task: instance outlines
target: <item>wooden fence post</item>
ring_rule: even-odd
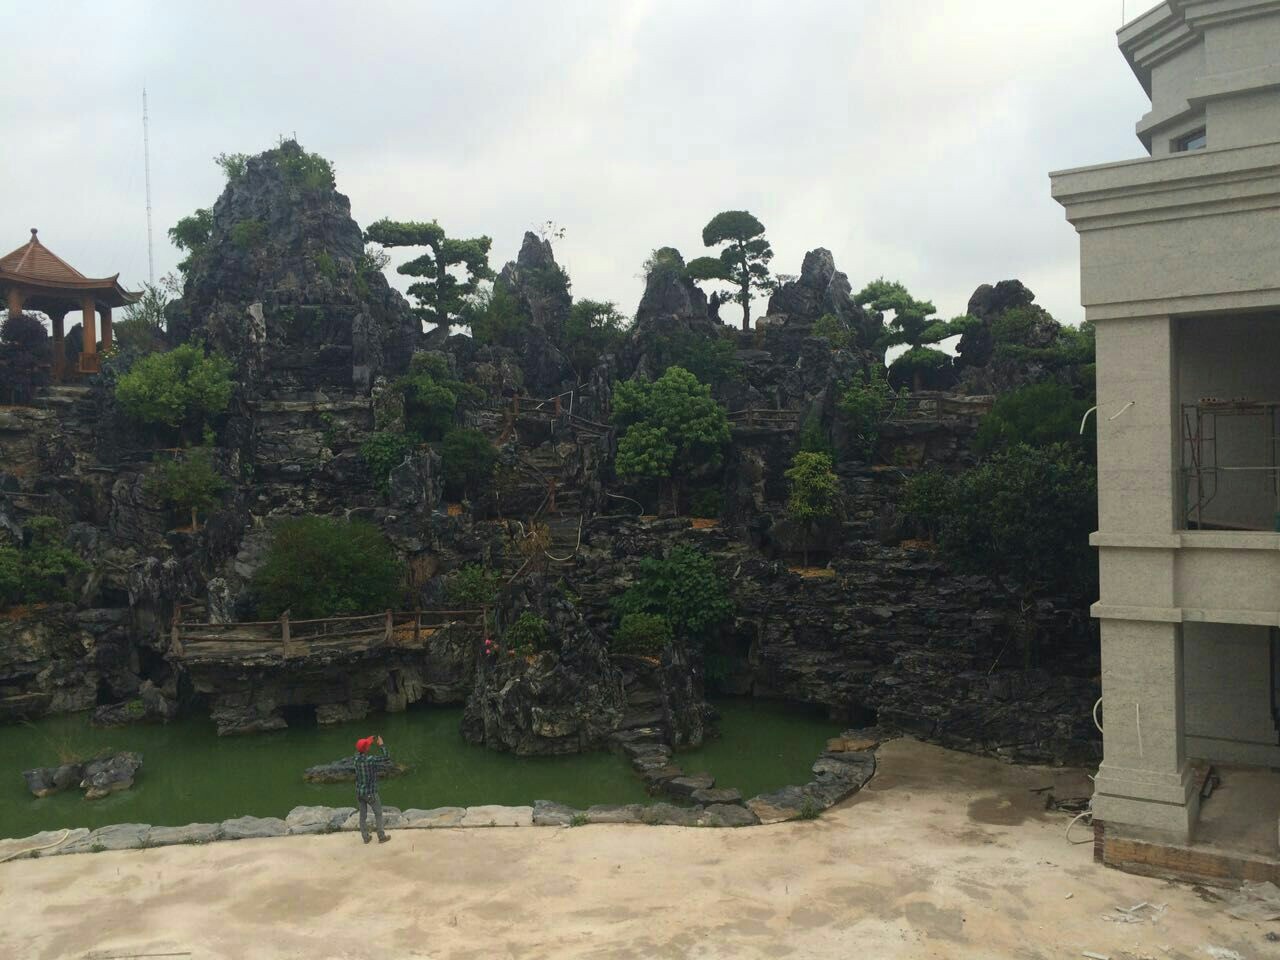
[[[287,660],[291,655],[290,614],[288,609],[280,615],[279,621],[281,633],[282,647],[282,655]]]
[[[388,609],[385,612],[384,642],[388,645],[392,644],[394,640],[393,615],[392,610]]]
[[[415,610],[414,615],[414,623],[413,640],[415,648],[419,646],[421,642],[420,636],[421,616],[421,610]]]
[[[554,399],[554,416],[558,418],[561,414],[561,398],[559,394]]]

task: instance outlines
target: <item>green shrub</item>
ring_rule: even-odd
[[[670,621],[660,614],[642,613],[630,613],[623,616],[611,640],[611,647],[614,653],[653,657],[660,657],[669,646],[672,639],[672,631]]]
[[[208,449],[197,448],[187,452],[182,459],[162,462],[154,465],[148,477],[147,492],[174,507],[190,511],[192,531],[196,530],[198,523],[198,511],[209,509],[217,503],[219,496],[227,487],[227,482],[215,471]]]
[[[402,393],[404,400],[406,430],[423,441],[436,441],[442,439],[455,424],[459,410],[466,403],[478,400],[480,393],[477,388],[456,378],[449,368],[448,362],[442,354],[421,351],[412,357],[409,374],[396,381],[395,386]]]
[[[804,529],[804,564],[808,566],[808,546],[810,532],[814,524],[834,516],[838,508],[840,492],[839,482],[832,469],[831,457],[823,453],[800,451],[794,457],[792,466],[784,473],[790,489],[786,510],[787,518]]]
[[[414,445],[411,439],[404,434],[390,431],[377,431],[370,434],[360,447],[359,455],[369,468],[379,490],[385,493],[388,489],[390,472],[404,461]]]
[[[950,477],[936,466],[912,477],[905,486],[901,509],[905,514],[923,525],[930,539],[935,539],[950,507]]]
[[[1056,443],[1075,444],[1088,453],[1094,448],[1090,433],[1081,438],[1079,431],[1082,417],[1093,404],[1092,399],[1077,397],[1070,387],[1055,383],[1040,383],[1021,388],[998,398],[990,411],[980,422],[974,444],[975,451],[984,455],[1020,443],[1041,447]],[[1092,432],[1092,420],[1086,427]]]
[[[199,431],[209,421],[225,412],[232,396],[231,362],[216,354],[207,357],[198,345],[184,344],[168,352],[145,356],[117,381],[114,397],[127,416],[144,425],[174,428],[185,425]]]
[[[497,452],[487,437],[479,431],[468,429],[454,429],[446,435],[441,448],[443,474],[446,495],[460,499],[482,492],[491,482],[497,457]]]
[[[470,328],[471,335],[479,345],[517,346],[521,341],[528,325],[517,298],[505,285],[496,285],[489,289],[479,291],[463,306],[459,320]]]
[[[337,277],[337,268],[333,256],[326,250],[320,250],[313,258],[313,263],[318,273],[331,281],[336,281]]]
[[[826,338],[835,349],[847,349],[853,345],[856,339],[856,333],[847,323],[831,313],[825,313],[814,323],[812,329],[812,336]]]
[[[34,603],[65,600],[71,598],[66,582],[70,576],[86,569],[85,563],[71,550],[64,546],[62,525],[55,517],[37,516],[26,522],[28,541],[24,547],[0,547],[0,608],[21,603]]]
[[[586,380],[603,355],[618,345],[624,338],[627,320],[617,309],[616,304],[583,299],[573,303],[560,338],[570,362],[580,381]]]
[[[508,627],[503,636],[504,644],[519,656],[526,656],[551,649],[552,645],[549,635],[547,620],[530,611],[525,611]]]
[[[258,248],[266,237],[266,226],[263,221],[255,219],[247,219],[233,224],[229,234],[231,241],[236,248],[243,251],[250,251]]]
[[[453,607],[468,608],[490,605],[497,600],[500,581],[499,574],[480,564],[467,564],[452,572],[446,581],[445,590],[446,601]]]
[[[277,618],[287,608],[294,619],[310,619],[349,614],[371,613],[395,606],[401,597],[403,570],[389,541],[374,524],[359,520],[343,521],[325,517],[306,516],[283,521],[275,527],[265,562],[254,575],[251,586],[260,618]]]
[[[741,363],[737,360],[735,343],[731,340],[720,336],[710,337],[686,331],[674,334],[653,336],[648,345],[655,359],[657,368],[664,373],[675,366],[691,372],[702,383],[713,385],[741,379]]]
[[[894,390],[887,380],[884,368],[874,363],[866,372],[865,379],[859,376],[844,386],[837,400],[837,410],[855,439],[859,453],[869,462],[873,459],[882,427],[887,422],[902,414],[908,395],[907,389]]]
[[[658,614],[666,617],[675,633],[683,638],[703,640],[732,614],[732,605],[728,597],[725,583],[717,573],[710,558],[691,547],[675,547],[666,558],[647,557],[640,561],[638,581],[613,601],[614,613],[620,617],[636,613]]]
[[[722,492],[718,489],[709,488],[697,491],[692,495],[690,511],[691,515],[698,518],[715,519],[720,517],[724,508]]]
[[[215,164],[223,171],[229,183],[237,180],[245,174],[247,167],[248,155],[244,153],[223,153],[218,154],[214,159]]]
[[[827,454],[834,462],[835,454],[828,432],[823,426],[821,417],[815,409],[807,416],[802,427],[799,442],[801,451]]]
[[[278,149],[270,152],[285,178],[291,185],[307,191],[315,192],[335,186],[333,164],[318,154],[306,152],[294,141],[284,141]]]

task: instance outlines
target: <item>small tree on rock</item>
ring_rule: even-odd
[[[750,305],[753,291],[769,292],[775,287],[767,266],[774,255],[769,243],[764,236],[765,226],[748,211],[724,211],[713,217],[702,230],[703,245],[710,247],[726,244],[717,257],[699,257],[690,262],[686,269],[686,275],[695,280],[721,280],[735,285],[738,289],[733,298],[743,309],[742,330],[750,330]]]
[[[192,533],[198,531],[198,514],[200,510],[207,510],[217,504],[219,497],[229,484],[215,471],[208,449],[196,448],[186,452],[182,459],[164,462],[154,467],[149,480],[149,493],[176,508],[190,511]]]
[[[418,300],[418,315],[425,321],[446,326],[455,322],[463,310],[468,298],[475,293],[480,281],[493,279],[494,275],[488,264],[488,255],[492,240],[486,236],[470,239],[449,238],[437,222],[392,221],[384,218],[369,226],[365,238],[386,247],[427,247],[426,252],[396,268],[399,274],[422,279],[409,285],[408,292]],[[463,267],[463,278],[459,279],[452,271],[454,267]]]
[[[710,388],[681,367],[670,367],[656,382],[630,381],[619,384],[614,396],[613,420],[625,428],[619,441],[616,470],[622,477],[647,477],[670,482],[673,511],[679,514],[680,492],[683,480],[698,468],[717,465],[730,438],[727,416],[723,408],[711,398]]]
[[[908,351],[896,359],[890,369],[895,376],[910,380],[914,391],[924,389],[925,380],[931,374],[950,367],[952,358],[932,345],[954,335],[962,334],[971,327],[981,322],[967,314],[947,322],[932,316],[937,311],[933,303],[915,299],[901,283],[878,279],[869,284],[854,297],[855,303],[860,306],[869,306],[879,312],[893,311],[894,317],[876,346],[882,349],[902,345],[910,346]]]
[[[803,565],[808,566],[809,539],[814,525],[835,516],[838,507],[840,491],[838,479],[832,469],[832,458],[825,453],[801,451],[795,455],[792,467],[783,474],[790,484],[790,494],[787,505],[787,518],[803,529]]]

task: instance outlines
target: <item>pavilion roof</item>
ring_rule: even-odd
[[[39,241],[37,231],[34,227],[28,242],[0,258],[0,286],[18,286],[26,289],[32,294],[28,298],[42,301],[65,300],[77,307],[84,295],[90,295],[100,304],[108,306],[122,306],[136,301],[141,295],[127,291],[118,282],[118,274],[104,278],[89,278],[55,254]]]

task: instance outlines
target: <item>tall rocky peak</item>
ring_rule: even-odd
[[[805,254],[799,278],[782,283],[770,299],[767,312],[769,316],[782,315],[799,320],[811,322],[826,314],[832,314],[845,321],[858,332],[860,346],[872,346],[880,333],[878,318],[865,311],[853,301],[851,284],[846,274],[836,269],[833,253],[825,248],[818,247]]]
[[[695,339],[709,339],[731,336],[731,331],[710,313],[706,295],[685,274],[685,260],[676,248],[667,247],[656,250],[646,265],[645,289],[626,343],[620,352],[620,379],[636,376],[651,379],[660,375],[665,365],[663,360],[676,342],[686,344]]]
[[[960,375],[959,389],[972,394],[1003,393],[1027,384],[1050,379],[1070,379],[1070,371],[1053,369],[1032,352],[1054,347],[1058,342],[1063,326],[1035,301],[1035,294],[1017,279],[1011,279],[978,286],[969,300],[966,311],[981,322],[964,333],[958,343],[955,367]],[[997,346],[1012,347],[1013,351],[998,351]]]
[[[525,232],[517,260],[508,262],[498,275],[497,283],[504,286],[518,298],[532,325],[554,337],[558,336],[567,318],[572,305],[569,276],[556,262],[550,241],[543,239],[531,232]]]
[[[406,301],[364,255],[363,232],[351,216],[349,199],[337,191],[329,163],[290,140],[278,147],[228,166],[228,183],[212,208],[209,241],[191,252],[183,296],[170,310],[170,328],[180,340],[200,331],[212,347],[236,359],[246,382],[264,374],[263,383],[290,389],[367,388],[376,375],[405,369],[419,328]]]

